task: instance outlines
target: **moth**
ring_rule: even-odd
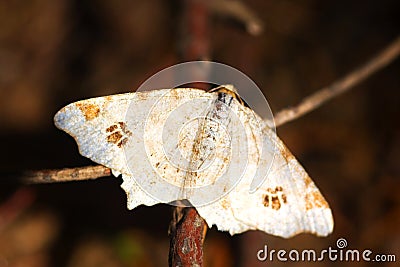
[[[130,210],[140,205],[152,206],[159,203],[178,203],[184,200],[194,206],[210,227],[214,225],[221,231],[227,231],[232,235],[251,230],[259,230],[270,234],[287,238],[303,232],[326,236],[333,231],[333,219],[331,209],[319,190],[304,169],[276,134],[238,95],[233,86],[225,85],[208,92],[192,88],[165,89],[113,95],[83,100],[70,104],[60,110],[54,117],[55,125],[72,136],[76,140],[81,154],[97,163],[110,168],[115,176],[122,175],[123,181],[121,186],[127,195],[127,205]],[[258,186],[250,191],[258,175]]]

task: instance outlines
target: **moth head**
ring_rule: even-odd
[[[225,92],[223,93],[238,95],[238,92],[236,88],[231,84],[225,84],[227,85],[222,85],[212,89],[208,92]]]
[[[218,87],[214,88],[209,91],[211,93],[215,92],[218,93],[223,93],[229,95],[233,98],[237,100],[238,102],[244,106],[249,108],[249,105],[242,99],[238,93],[237,89],[231,84],[225,84],[227,85],[222,85]]]

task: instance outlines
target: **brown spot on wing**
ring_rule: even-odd
[[[305,186],[307,187],[311,185],[313,183],[311,179],[307,174],[304,178]]]
[[[128,139],[129,138],[125,137],[119,142],[118,142],[117,146],[121,148],[121,147],[127,143]]]
[[[220,202],[223,208],[223,209],[227,210],[230,209],[231,206],[229,201],[227,199],[223,198]]]
[[[267,207],[271,208],[275,210],[279,210],[283,205],[287,203],[287,198],[285,194],[283,192],[283,188],[279,186],[278,186],[274,188],[276,189],[268,188],[266,189],[267,193],[263,197],[263,203],[265,207]]]
[[[122,132],[116,131],[118,132],[114,132],[107,136],[107,141],[111,143],[115,143],[115,144],[119,142],[122,138],[124,136],[120,133]]]
[[[126,144],[128,140],[128,136],[131,136],[132,134],[127,128],[126,124],[123,122],[118,122],[114,124],[105,129],[106,133],[111,133],[106,137],[107,141],[107,142],[115,144],[120,148]]]
[[[111,132],[115,131],[118,127],[117,125],[112,125],[106,129],[106,132]]]
[[[118,122],[119,127],[121,128],[123,132],[127,134],[129,131],[127,128],[126,124],[123,122]]]
[[[329,208],[328,204],[322,195],[319,191],[314,184],[312,180],[307,173],[303,170],[300,172],[302,176],[306,189],[305,201],[306,203],[306,210],[309,210],[315,208]]]
[[[91,120],[95,118],[99,115],[100,111],[100,109],[97,105],[93,104],[90,104],[78,103],[77,106],[81,111],[87,120]]]
[[[306,204],[306,210],[309,210],[315,208],[329,208],[329,206],[328,204],[322,195],[318,190],[313,190],[313,191],[306,194],[306,200],[305,198]]]

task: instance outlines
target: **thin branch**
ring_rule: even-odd
[[[234,19],[244,24],[248,33],[255,36],[260,35],[263,31],[263,27],[264,27],[262,22],[254,12],[248,7],[246,3],[238,0],[216,0],[207,2],[210,8],[210,10],[220,15],[229,17]]]
[[[196,0],[188,0],[182,2],[183,6],[184,6],[181,25],[180,45],[181,51],[181,57],[184,61],[197,60],[209,60],[210,51],[209,28],[209,10],[206,4],[211,0],[202,1]]]
[[[47,183],[64,182],[75,181],[94,179],[111,175],[111,170],[108,168],[101,165],[95,166],[90,166],[74,168],[69,168],[49,170],[34,171],[30,171],[23,173],[19,180],[24,182],[28,184]]]
[[[348,91],[371,75],[384,67],[397,58],[400,52],[400,37],[396,37],[398,38],[390,44],[386,48],[364,65],[328,86],[323,88],[302,100],[298,105],[283,110],[279,112],[274,116],[275,126],[277,127],[296,119],[317,108],[326,102],[332,99],[342,93]]]

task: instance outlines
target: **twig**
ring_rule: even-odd
[[[182,59],[186,61],[195,60],[209,60],[209,49],[210,45],[209,36],[209,23],[208,19],[209,15],[209,10],[206,4],[211,0],[200,1],[198,0],[188,0],[181,3],[184,5],[183,16],[180,40],[181,52]]]
[[[84,180],[95,179],[111,175],[111,170],[108,168],[101,165],[91,166],[73,168],[58,169],[50,170],[32,171],[24,172],[18,180],[28,184],[47,183],[63,182],[76,181],[80,181]],[[16,174],[10,175],[15,176]]]
[[[255,36],[260,35],[262,32],[264,27],[262,22],[252,10],[248,8],[246,4],[241,1],[237,0],[215,0],[209,2],[209,6],[211,11],[221,15],[231,17],[244,24],[248,33]]]
[[[296,119],[317,108],[326,102],[332,99],[342,93],[352,88],[364,80],[371,75],[384,67],[394,60],[400,54],[400,37],[397,37],[393,42],[377,55],[364,65],[328,86],[323,88],[311,95],[305,98],[297,105],[283,110],[279,112],[274,116],[275,126],[277,127]]]

